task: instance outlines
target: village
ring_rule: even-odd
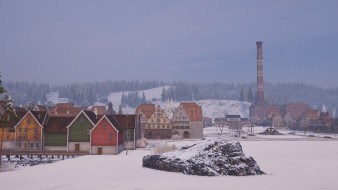
[[[92,154],[118,154],[124,150],[133,150],[146,147],[144,141],[151,139],[179,140],[186,139],[204,139],[203,131],[207,127],[214,126],[222,133],[225,127],[235,132],[234,136],[241,138],[247,138],[240,135],[241,131],[247,130],[247,135],[254,136],[254,126],[272,127],[265,132],[270,135],[280,134],[278,130],[304,131],[305,136],[307,131],[321,133],[338,133],[337,118],[329,113],[324,104],[321,111],[315,109],[307,104],[299,102],[280,105],[273,105],[266,103],[264,95],[263,68],[262,60],[263,56],[263,44],[260,40],[257,44],[257,93],[255,103],[250,105],[248,118],[239,115],[227,114],[220,118],[209,118],[203,115],[203,108],[194,101],[179,103],[178,107],[174,108],[172,104],[164,108],[151,102],[142,103],[137,106],[134,113],[122,114],[121,105],[116,113],[111,102],[106,105],[85,107],[76,106],[72,103],[59,103],[54,106],[31,104],[26,107],[14,107],[16,117],[12,117],[8,122],[2,123],[0,134],[1,142],[0,150],[8,154],[14,154],[20,152],[48,152]],[[1,114],[5,110],[1,107]]]

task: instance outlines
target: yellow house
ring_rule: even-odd
[[[28,111],[26,114],[19,122],[15,127],[15,150],[20,151],[33,151],[42,150],[43,148],[43,127],[46,121],[48,116],[46,111]]]
[[[15,132],[14,127],[18,122],[27,112],[25,109],[18,107],[16,107],[16,111],[17,117],[16,119],[12,119],[8,125],[6,126],[1,126],[0,133],[0,141],[2,141],[2,149],[5,150],[14,150],[15,148]]]

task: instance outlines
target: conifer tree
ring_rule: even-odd
[[[253,103],[254,102],[254,98],[251,86],[250,85],[247,96],[247,100],[248,102]]]
[[[239,97],[240,102],[241,101],[245,101],[245,98],[243,88],[241,88],[241,89]]]
[[[11,122],[18,119],[14,108],[13,103],[11,99],[6,92],[5,88],[2,87],[2,83],[0,78],[0,97],[4,97],[0,100],[0,126],[1,130],[0,151],[0,172],[2,169],[2,150],[4,135],[4,130],[5,128],[10,129],[7,131],[14,132],[13,125],[11,128],[10,123]],[[1,74],[0,76],[1,78]]]

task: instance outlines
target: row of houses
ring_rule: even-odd
[[[159,105],[151,104],[142,104],[138,106],[135,112],[136,115],[140,115],[141,131],[141,137],[144,137],[148,139],[169,139],[175,137],[182,138],[199,139],[203,138],[203,124],[202,107],[193,102],[181,102],[180,105],[169,114],[164,111]]]
[[[46,151],[81,152],[91,154],[117,154],[126,148],[129,149],[135,149],[136,141],[140,136],[140,126],[138,117],[136,115],[116,114],[109,103],[107,110],[105,106],[94,106],[90,109],[80,107],[76,107],[72,104],[68,103],[61,103],[52,108],[41,106],[36,106],[28,110],[19,107],[15,108],[19,119],[17,122],[10,122],[9,126],[4,126],[4,130],[0,133],[0,137],[3,141],[2,150],[13,151]]]
[[[308,105],[303,103],[290,103],[279,106],[280,105],[255,105],[250,107],[250,120],[257,125],[263,125],[270,126],[278,128],[283,127],[298,129],[303,130],[311,130],[330,131],[332,126],[333,120],[327,111],[319,111],[312,108]]]

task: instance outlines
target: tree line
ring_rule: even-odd
[[[183,82],[144,81],[132,81],[117,80],[113,81],[68,84],[64,85],[53,85],[41,83],[14,82],[8,81],[3,83],[16,105],[27,105],[32,102],[43,104],[52,104],[46,100],[46,94],[57,91],[60,92],[60,98],[68,98],[69,102],[73,102],[77,105],[84,106],[92,105],[96,102],[108,103],[107,97],[111,92],[131,91],[131,94],[125,94],[125,97],[121,97],[122,103],[134,107],[140,102],[144,102],[141,95],[135,93],[135,92],[157,87],[170,86],[167,88],[162,87],[161,100],[164,101],[171,99],[177,101],[185,101],[209,99],[232,100],[239,100],[254,103],[256,96],[256,83],[211,83],[207,84]],[[265,83],[264,89],[266,102],[270,104],[283,104],[293,102],[303,102],[319,108],[324,104],[331,110],[338,107],[338,88],[324,88],[312,85],[301,83]]]

